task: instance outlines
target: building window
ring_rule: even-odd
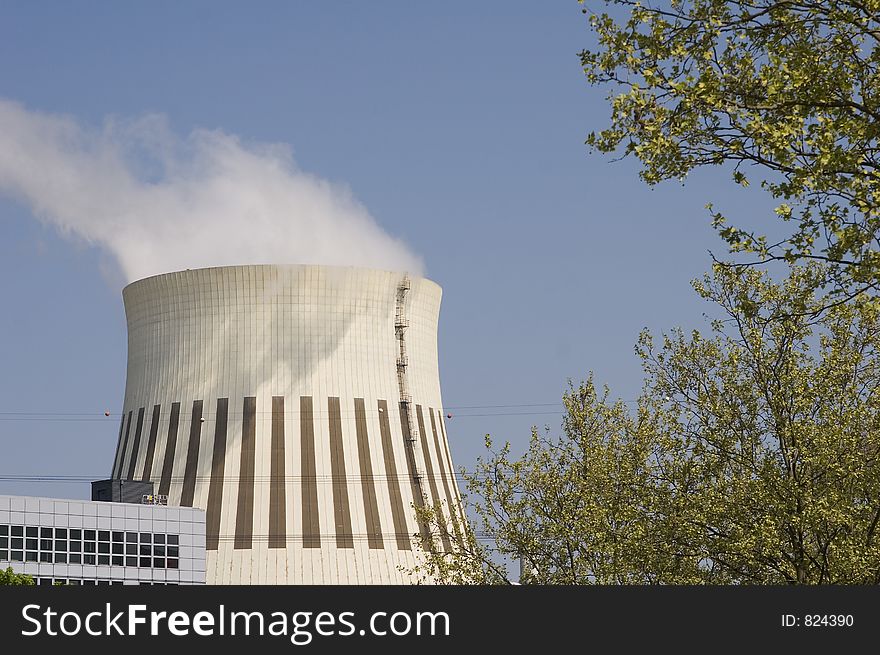
[[[61,585],[78,586],[88,585],[92,586],[97,585],[124,585],[125,581],[118,579],[103,580],[70,578],[58,578],[33,576],[35,584],[45,586]],[[137,581],[137,584],[144,585],[163,585],[176,586],[177,582],[161,582]],[[156,568],[164,568],[166,565],[162,558],[153,558],[153,561],[148,565]],[[138,558],[134,557],[127,557],[126,566],[135,566],[138,562]],[[79,555],[70,555],[70,563],[78,563]],[[167,568],[177,568],[176,559],[173,565],[171,560],[167,560]],[[6,556],[0,551],[0,560]]]
[[[179,534],[147,533],[30,526],[0,525],[0,560],[94,565],[98,564],[147,568],[168,568],[177,569],[179,565]]]

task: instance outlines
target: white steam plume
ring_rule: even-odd
[[[162,116],[149,116],[130,121],[108,120],[100,132],[83,128],[69,117],[30,111],[18,104],[0,99],[0,190],[27,204],[38,218],[57,227],[62,234],[76,237],[109,251],[129,281],[159,273],[210,266],[249,264],[316,264],[358,266],[422,273],[422,263],[402,242],[387,235],[347,189],[299,170],[286,145],[246,145],[234,136],[218,131],[196,130],[185,140],[173,136]]]

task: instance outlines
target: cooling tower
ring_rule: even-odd
[[[437,355],[437,326],[442,289],[432,281],[397,273],[354,268],[255,265],[188,270],[149,277],[130,284],[122,291],[128,326],[128,364],[123,414],[112,478],[151,481],[170,504],[206,509],[207,582],[217,584],[406,584],[419,552],[411,537],[421,531],[413,507],[428,502],[447,509],[460,507],[443,417]],[[438,539],[436,547],[449,550],[451,538]]]

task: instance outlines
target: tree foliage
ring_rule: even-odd
[[[709,333],[673,331],[657,342],[645,331],[636,348],[645,372],[644,389],[633,408],[597,390],[592,380],[570,387],[563,399],[565,414],[560,437],[534,430],[526,454],[513,458],[509,445],[491,449],[466,478],[475,526],[454,552],[425,551],[424,573],[444,583],[507,583],[507,573],[487,546],[525,563],[523,582],[551,584],[821,584],[880,583],[880,303],[866,295],[821,310],[815,286],[827,274],[820,266],[795,267],[788,279],[776,284],[759,270],[717,266],[713,275],[694,284],[697,292],[720,311]],[[425,516],[438,531],[447,529],[431,510]]]
[[[651,185],[666,179],[684,179],[693,168],[730,163],[734,182],[747,186],[754,178],[777,200],[777,217],[791,226],[785,239],[771,243],[764,235],[730,224],[722,213],[713,211],[714,224],[733,251],[757,253],[760,261],[818,259],[834,264],[826,269],[836,292],[855,293],[880,284],[880,0],[674,0],[654,3],[629,0],[604,0],[615,14],[594,12],[586,0],[580,0],[596,36],[596,48],[580,53],[589,84],[611,87],[611,126],[589,135],[587,143],[602,152],[636,156],[642,164],[641,177]]]
[[[33,578],[29,575],[15,573],[11,567],[4,570],[0,569],[0,586],[7,585],[26,586],[35,585]]]

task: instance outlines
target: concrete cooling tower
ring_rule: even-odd
[[[413,581],[405,570],[415,565],[418,552],[411,537],[422,530],[412,508],[426,502],[442,506],[444,512],[461,507],[443,420],[437,356],[437,328],[441,290],[433,281],[391,272],[353,268],[254,265],[190,270],[149,277],[130,284],[123,291],[128,328],[128,364],[123,416],[112,474],[113,479],[153,481],[156,494],[167,495],[168,504],[206,509],[207,583],[222,584],[403,584]],[[437,548],[451,549],[450,538],[438,539]]]

